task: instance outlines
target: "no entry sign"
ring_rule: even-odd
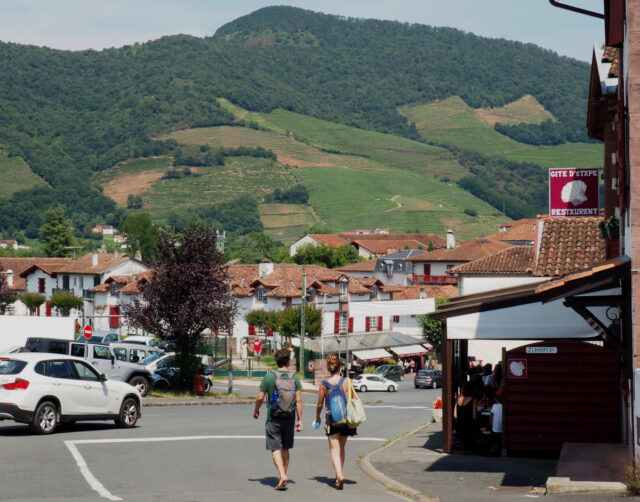
[[[561,169],[549,169],[549,215],[553,217],[598,216],[599,212],[599,169],[559,168]]]
[[[86,325],[83,330],[83,334],[86,339],[87,339],[91,338],[92,334],[92,328],[90,325]]]

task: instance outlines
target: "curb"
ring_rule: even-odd
[[[361,469],[369,476],[376,481],[380,483],[390,490],[398,492],[410,498],[411,500],[419,502],[440,502],[440,499],[428,497],[423,493],[393,479],[376,469],[371,462],[371,457],[377,453],[396,444],[399,440],[405,437],[416,433],[431,426],[431,422],[422,425],[415,429],[399,436],[383,446],[364,456],[358,463]]]
[[[546,490],[547,494],[576,493],[607,493],[628,494],[629,492],[627,485],[620,482],[577,481],[573,481],[569,478],[563,477],[548,477],[546,484]]]
[[[235,400],[213,401],[206,401],[175,401],[153,402],[143,402],[142,404],[143,408],[154,407],[196,406],[217,406],[240,405],[252,404],[254,400]]]

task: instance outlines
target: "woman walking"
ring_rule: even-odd
[[[344,412],[346,418],[346,405],[347,397],[350,391],[348,379],[340,376],[340,362],[338,356],[334,355],[330,355],[326,357],[327,366],[330,376],[322,382],[319,389],[315,421],[320,424],[320,417],[323,407],[326,411],[325,420],[325,428],[329,444],[331,458],[336,476],[335,488],[342,491],[345,480],[343,473],[347,437],[356,435],[357,430],[349,428],[346,423],[336,423],[332,419],[330,399],[340,399],[340,391],[344,399]]]

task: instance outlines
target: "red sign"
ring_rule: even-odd
[[[549,215],[553,217],[598,216],[599,212],[599,178],[600,172],[598,168],[586,169],[564,168],[549,169]]]
[[[91,338],[92,334],[92,328],[90,325],[86,325],[83,330],[83,334],[86,339],[87,339]]]
[[[509,359],[507,362],[507,374],[508,378],[513,379],[527,379],[527,359]]]

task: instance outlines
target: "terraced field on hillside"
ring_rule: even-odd
[[[502,157],[510,160],[531,162],[546,167],[597,167],[602,165],[603,148],[601,144],[589,143],[568,143],[556,146],[535,146],[517,142],[495,131],[492,126],[498,118],[500,122],[516,123],[524,121],[531,123],[538,123],[545,118],[545,110],[539,104],[537,109],[531,100],[520,100],[501,108],[474,110],[458,97],[452,97],[431,103],[406,105],[399,108],[399,112],[415,123],[421,135],[425,140],[439,144],[445,144],[476,151],[484,154]]]
[[[32,171],[28,164],[20,157],[9,157],[7,153],[0,152],[0,198],[9,198],[16,192],[27,189],[43,187],[50,187],[42,178]]]

